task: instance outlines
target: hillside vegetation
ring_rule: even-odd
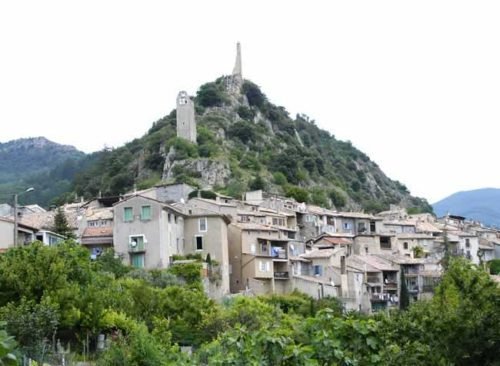
[[[270,366],[371,365],[499,365],[500,333],[500,289],[483,270],[462,258],[452,259],[432,300],[412,303],[406,311],[384,312],[368,316],[357,313],[342,314],[341,305],[336,298],[313,299],[299,293],[256,297],[234,296],[218,303],[208,298],[203,291],[200,262],[177,264],[168,269],[147,271],[124,266],[111,252],[107,252],[94,261],[90,261],[87,249],[68,241],[51,247],[38,244],[14,248],[0,256],[0,340],[6,340],[6,331],[15,338],[20,352],[42,364],[75,364],[79,361],[91,360],[102,366],[129,365],[143,366],[158,365],[266,365]],[[101,351],[96,350],[99,334],[106,334],[106,348]],[[4,342],[0,361],[12,349],[12,343]],[[189,356],[179,351],[179,345],[192,346],[193,354]],[[61,362],[61,346],[67,351],[65,363]]]
[[[15,140],[0,144],[0,202],[12,200],[12,193],[22,192],[29,187],[35,187],[35,191],[25,196],[20,196],[20,202],[35,202],[45,206],[49,205],[54,198],[70,190],[74,174],[79,168],[79,161],[86,155],[72,146],[63,145],[52,142],[43,137],[34,137]]]
[[[351,143],[338,140],[328,132],[320,129],[305,115],[298,115],[292,118],[284,107],[273,105],[258,86],[248,80],[244,82],[241,93],[229,94],[224,87],[224,77],[213,82],[202,85],[194,98],[197,123],[197,144],[192,144],[176,137],[176,115],[175,110],[155,123],[143,137],[134,140],[117,149],[97,152],[87,157],[82,170],[77,175],[72,188],[75,193],[88,197],[95,196],[99,192],[110,195],[123,193],[136,185],[138,189],[149,187],[162,181],[187,183],[238,197],[246,190],[259,189],[296,198],[297,200],[340,209],[365,209],[369,211],[379,211],[387,208],[390,203],[397,203],[417,211],[433,211],[424,199],[412,197],[402,183],[389,179],[369,157],[354,147]],[[206,170],[214,169],[215,181],[206,181]],[[201,171],[197,162],[203,162]]]

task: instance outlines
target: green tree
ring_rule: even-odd
[[[63,207],[58,207],[54,216],[54,224],[53,231],[69,239],[73,239],[76,237],[75,236],[72,229],[71,228],[68,223],[67,218],[62,208]]]
[[[227,97],[222,85],[215,83],[206,83],[199,88],[196,98],[196,102],[200,105],[204,107],[211,107],[220,106],[224,105],[227,100]]]
[[[285,193],[287,197],[291,197],[295,199],[298,202],[308,202],[309,200],[309,195],[308,191],[302,188],[295,186],[290,185],[285,189]]]
[[[0,325],[0,365],[11,366],[18,365],[17,358],[15,354],[16,347],[16,343],[13,337],[9,336],[7,332],[3,329],[5,326],[5,322],[1,322]]]
[[[406,310],[408,307],[410,303],[409,291],[408,290],[404,271],[401,267],[400,272],[400,299],[399,306],[401,310]]]
[[[267,100],[266,96],[265,96],[257,85],[249,81],[244,81],[242,88],[243,93],[247,98],[248,102],[251,106],[255,106],[260,109],[262,109]]]

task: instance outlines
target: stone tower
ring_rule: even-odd
[[[177,121],[177,137],[183,138],[193,143],[196,143],[197,134],[196,133],[196,126],[194,104],[187,93],[184,91],[180,91],[177,97],[176,119]]]
[[[237,52],[236,59],[232,74],[233,79],[237,79],[238,80],[242,83],[243,79],[242,74],[242,65],[241,50],[241,46],[239,42],[237,44]]]
[[[236,94],[240,93],[241,87],[243,83],[242,68],[241,46],[239,42],[237,44],[237,51],[235,64],[231,75],[225,77],[226,85],[226,89],[232,94]]]

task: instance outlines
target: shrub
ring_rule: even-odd
[[[243,84],[242,89],[243,92],[247,98],[248,102],[249,102],[250,106],[255,106],[259,108],[260,109],[263,107],[267,100],[266,96],[265,96],[257,85],[249,81],[245,81]]]
[[[295,199],[298,202],[308,202],[309,198],[309,194],[305,189],[295,186],[289,185],[289,186],[285,188],[285,193],[287,197],[291,197]]]
[[[242,105],[238,107],[237,112],[240,117],[241,118],[245,120],[252,121],[255,117],[255,113],[252,109]]]
[[[336,208],[338,208],[342,207],[346,205],[346,198],[344,194],[340,191],[336,189],[334,189],[329,192],[329,197]]]
[[[490,272],[492,275],[500,275],[500,259],[495,259],[488,262],[489,266]]]
[[[207,83],[201,86],[197,93],[196,100],[201,106],[206,107],[210,107],[221,106],[225,104],[227,100],[227,97],[222,85],[218,84],[211,82],[213,83]]]
[[[275,184],[282,186],[288,183],[287,180],[286,176],[281,172],[275,172],[273,175],[273,179]]]
[[[240,121],[233,124],[228,130],[228,135],[231,137],[235,137],[241,140],[245,144],[251,141],[255,141],[256,137],[256,134],[254,130],[254,126],[248,122]]]

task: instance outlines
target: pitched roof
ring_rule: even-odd
[[[400,233],[395,236],[399,239],[434,239],[434,236],[428,234],[420,233]]]
[[[335,215],[339,217],[354,218],[366,219],[375,220],[382,220],[382,218],[374,216],[375,215],[359,212],[339,212]]]
[[[241,223],[237,222],[239,223],[232,223],[230,224],[243,230],[264,231],[272,231],[276,232],[280,231],[276,228],[266,225],[254,223]]]
[[[398,269],[389,261],[377,256],[371,255],[353,255],[348,257],[353,264],[362,265],[360,266],[367,265],[367,272],[369,267],[374,269],[377,271],[398,271]]]
[[[102,237],[113,236],[113,227],[109,226],[106,226],[102,227],[89,227],[85,228],[84,233],[83,231],[82,237]]]
[[[415,258],[407,257],[402,255],[392,254],[381,253],[379,254],[375,254],[375,255],[392,262],[398,264],[424,264],[425,260],[422,258]]]
[[[37,231],[39,228],[24,223],[20,221],[18,221],[18,225],[19,227],[23,227],[30,230]],[[6,217],[0,217],[0,221],[2,221],[14,224],[14,220],[10,218]]]
[[[300,255],[301,257],[306,259],[321,258],[330,258],[330,257],[338,252],[341,252],[345,250],[342,248],[338,248],[332,249],[334,248],[330,249],[316,249],[308,253],[307,253]]]
[[[179,215],[184,216],[186,215],[176,207],[172,205],[166,203],[152,198],[135,194],[137,195],[132,195],[127,197],[120,201],[115,203],[113,206],[117,206],[135,198],[139,198],[153,202],[160,205],[163,209],[166,209],[171,211]]]
[[[352,239],[344,237],[332,236],[324,236],[314,240],[314,243],[317,243],[322,240],[327,242],[328,243],[333,245],[352,244]]]

